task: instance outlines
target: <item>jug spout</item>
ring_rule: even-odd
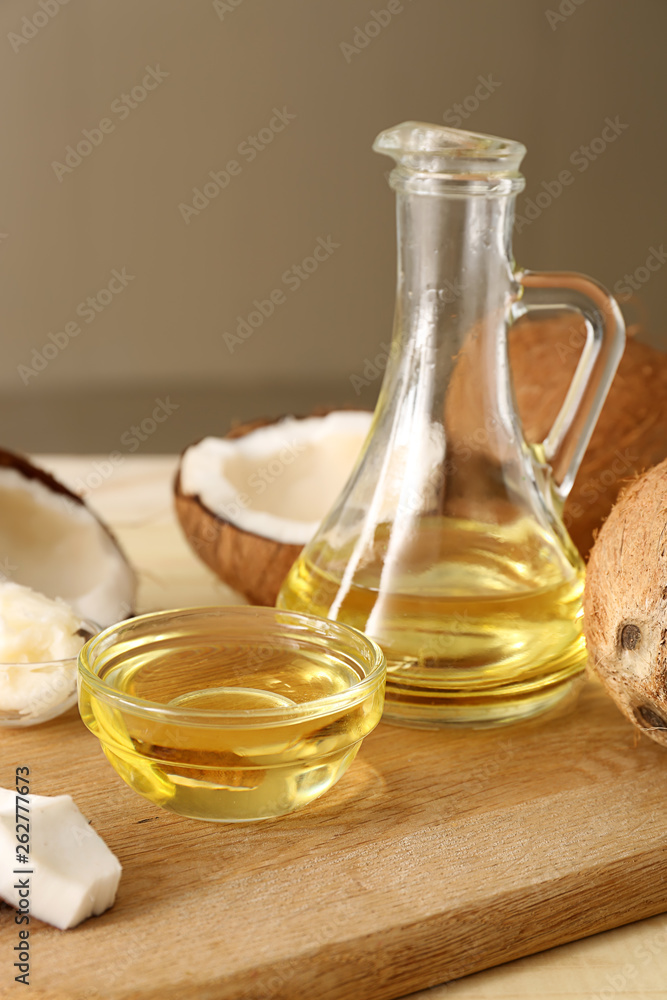
[[[418,122],[405,122],[379,134],[372,147],[375,151],[392,157],[396,161],[398,173],[393,181],[398,181],[405,172],[417,173],[454,179],[466,177],[471,180],[485,178],[508,181],[514,194],[522,190],[525,182],[519,171],[520,164],[526,153],[526,148],[521,143],[489,135]]]

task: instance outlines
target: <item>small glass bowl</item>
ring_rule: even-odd
[[[34,663],[0,663],[0,727],[12,728],[33,726],[50,720],[62,714],[77,702],[77,655],[65,659]],[[83,637],[87,639],[99,632],[99,626],[87,622],[82,624]]]
[[[311,616],[262,607],[206,607],[147,614],[104,630],[85,645],[79,654],[79,706],[83,722],[99,740],[110,763],[131,788],[158,805],[189,818],[238,823],[282,815],[308,804],[333,785],[351,764],[364,737],[378,724],[383,709],[386,662],[380,646],[352,627]]]

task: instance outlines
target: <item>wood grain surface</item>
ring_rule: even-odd
[[[11,785],[16,765],[30,766],[32,790],[44,794],[69,793],[125,866],[117,900],[113,909],[67,933],[33,922],[30,996],[46,1000],[193,998],[200,1000],[375,1000],[394,998],[667,909],[667,758],[663,749],[635,733],[597,686],[589,684],[571,714],[488,733],[418,732],[382,725],[365,741],[354,765],[335,788],[303,811],[277,820],[236,826],[200,823],[173,816],[134,794],[115,774],[75,711],[33,730],[0,730],[0,784]],[[141,506],[126,468],[113,501],[111,483],[103,498],[117,514],[122,495],[132,518],[116,517],[114,525],[143,572],[143,607],[163,606],[165,593],[177,603],[199,603],[205,590],[164,511]],[[0,907],[0,996],[18,995],[10,965],[16,930],[10,908]],[[633,997],[641,962],[635,959],[635,978],[624,975],[628,989],[608,986],[603,964],[595,983],[602,996]],[[455,997],[515,995],[498,987],[504,970],[493,970],[490,992],[465,992],[480,976],[451,985]],[[594,996],[598,994],[550,991],[551,977],[536,975],[530,996]],[[653,965],[667,954],[665,924],[648,921],[645,942],[664,938]],[[188,601],[182,582],[191,572],[195,599]],[[168,579],[180,566],[185,574],[177,586]],[[442,986],[432,998],[450,994]],[[151,464],[140,467],[145,480]]]

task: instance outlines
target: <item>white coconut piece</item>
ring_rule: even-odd
[[[91,628],[62,601],[54,601],[17,583],[0,581],[0,725],[20,726],[46,721],[69,708],[76,699],[77,655]]]
[[[240,437],[223,439],[208,437],[188,448],[183,455],[180,468],[180,493],[186,496],[194,496],[219,519],[233,524],[244,531],[285,545],[303,545],[309,541],[348,479],[370,428],[372,414],[366,411],[334,411],[327,415],[300,419],[287,417],[276,423],[266,425]]]
[[[118,860],[101,838],[90,826],[69,795],[52,796],[28,795],[21,797],[17,811],[17,793],[0,787],[0,896],[20,912],[49,923],[62,930],[73,927],[93,915],[99,915],[114,904],[122,868]],[[22,863],[16,857],[24,853],[17,841],[17,816],[27,831],[28,844],[27,861]]]
[[[58,661],[76,657],[84,641],[81,630],[84,623],[63,600],[52,600],[16,582],[0,581],[0,664],[20,664]]]
[[[134,574],[113,536],[82,500],[47,473],[20,456],[2,450],[0,454],[0,576],[29,587],[53,599],[60,598],[83,618],[105,626],[126,618],[133,613],[136,584]]]

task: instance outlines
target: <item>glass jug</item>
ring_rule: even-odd
[[[526,149],[518,142],[410,121],[379,134],[373,148],[396,160],[389,182],[397,194],[398,286],[392,347],[371,429],[354,470],[339,499],[289,573],[278,597],[278,607],[309,612],[354,625],[382,644],[388,661],[385,719],[413,726],[505,724],[549,709],[572,691],[586,664],[581,602],[585,567],[564,526],[560,514],[624,348],[624,325],[618,306],[602,287],[580,274],[514,271],[511,247],[515,200],[525,183],[518,170]],[[529,447],[523,436],[512,391],[507,348],[507,327],[525,312],[571,310],[586,318],[587,340],[567,396],[546,440]]]

